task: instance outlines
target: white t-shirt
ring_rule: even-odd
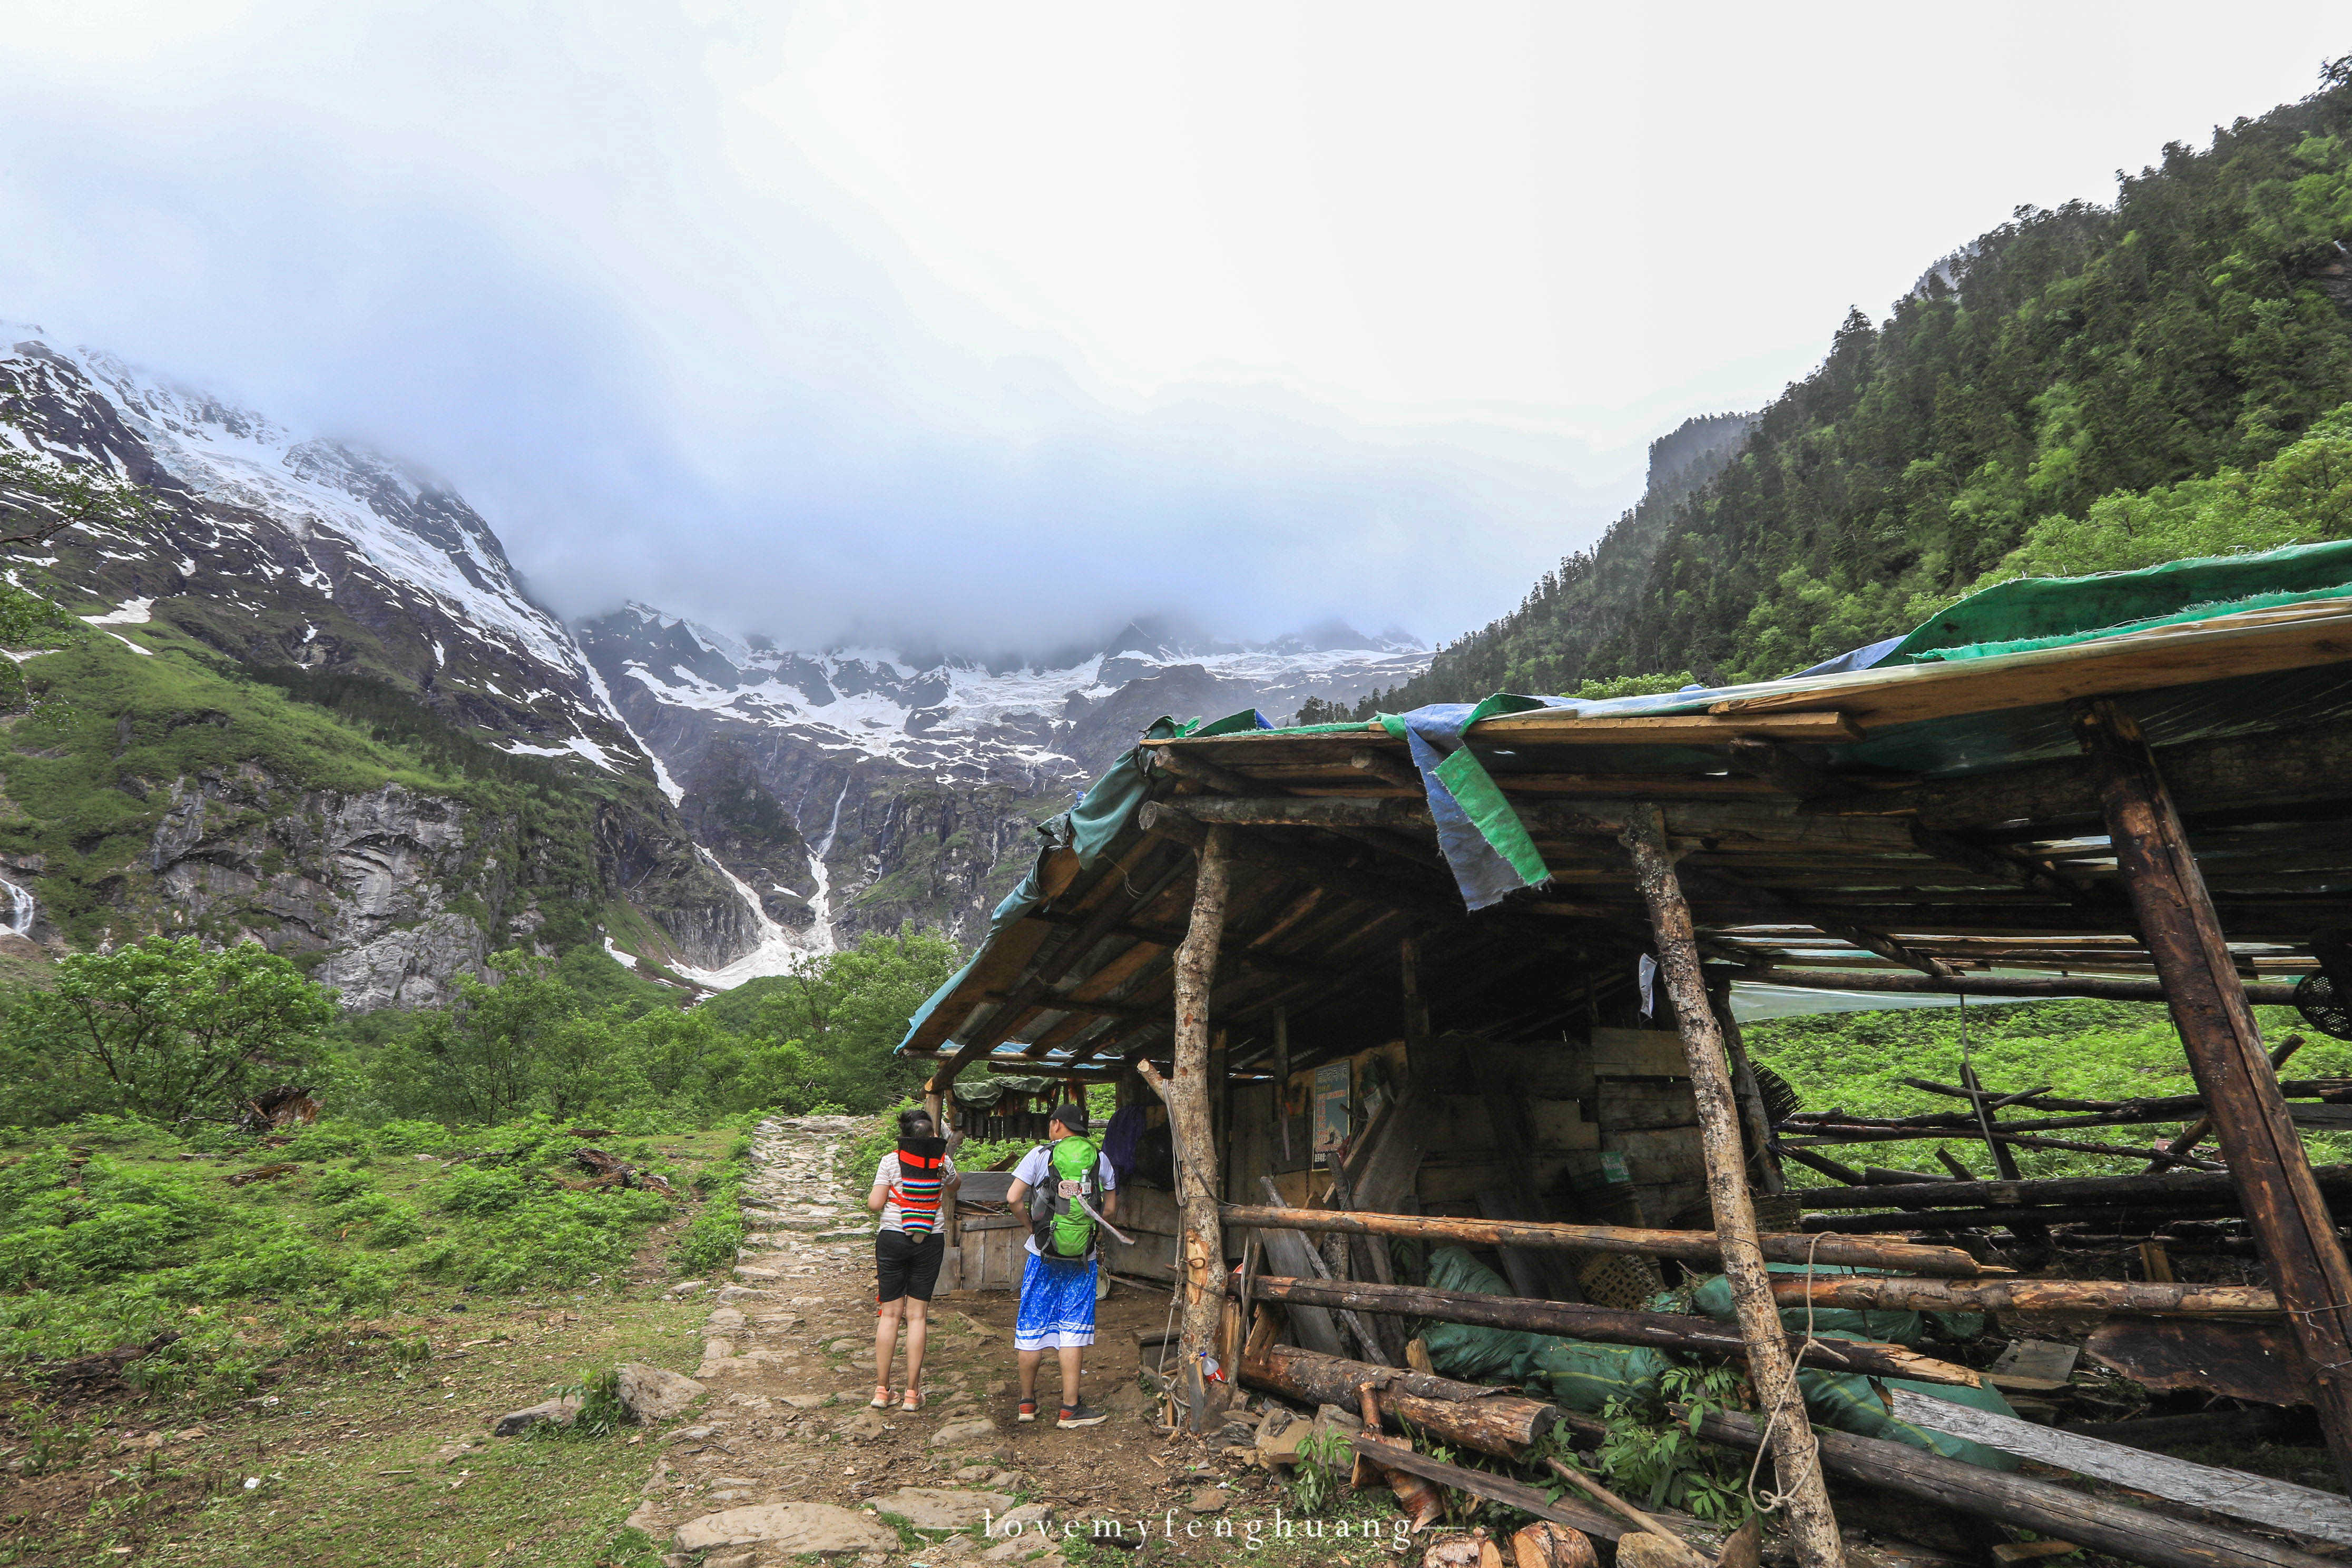
[[[887,1190],[895,1186],[899,1175],[899,1163],[898,1152],[894,1150],[883,1156],[877,1166],[873,1184],[874,1187]],[[898,1205],[893,1200],[886,1200],[877,1228],[887,1230],[903,1230],[902,1217]],[[952,1181],[959,1173],[951,1157],[943,1157],[942,1183]]]
[[[1050,1173],[1049,1145],[1040,1145],[1024,1157],[1013,1173],[1015,1180],[1034,1190],[1045,1181]],[[1115,1170],[1106,1156],[1097,1154],[1097,1172],[1100,1188],[1106,1193],[1114,1191],[1117,1185]],[[1043,1256],[1033,1232],[1025,1243],[1026,1249],[1032,1256]]]

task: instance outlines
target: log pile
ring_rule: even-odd
[[[1347,1278],[1331,1270],[1318,1279],[1249,1271],[1240,1292],[1257,1326],[1237,1367],[1240,1384],[1303,1405],[1364,1410],[1358,1485],[1439,1486],[1520,1508],[1559,1528],[1610,1542],[1642,1531],[1612,1507],[1592,1509],[1491,1471],[1444,1464],[1411,1447],[1413,1438],[1529,1467],[1557,1450],[1556,1426],[1581,1444],[1599,1438],[1600,1423],[1513,1389],[1495,1389],[1418,1370],[1381,1365],[1277,1342],[1282,1320],[1328,1312],[1356,1322],[1452,1322],[1665,1350],[1680,1355],[1746,1365],[1750,1349],[1740,1328],[1706,1319]],[[1906,1419],[2011,1448],[2112,1481],[2120,1466],[2159,1500],[2158,1511],[1946,1458],[1904,1445],[1821,1431],[1817,1449],[1830,1476],[1927,1500],[2001,1525],[2048,1534],[2158,1568],[2230,1563],[2309,1568],[2327,1559],[2241,1528],[2239,1519],[2331,1544],[2352,1531],[2352,1507],[2270,1482],[2252,1492],[2239,1473],[2169,1459],[2137,1463],[2121,1444],[1980,1413],[1918,1396],[1905,1394]],[[1972,1274],[1913,1272],[1772,1278],[1775,1308],[2029,1315],[2168,1330],[2176,1338],[2261,1331],[2275,1354],[2295,1362],[2276,1294],[2265,1288],[2180,1282],[2027,1279],[1978,1267]],[[1603,1229],[1612,1246],[1652,1256],[1707,1256],[1712,1236],[1615,1227],[1546,1226],[1463,1217],[1227,1207],[1224,1222],[1254,1235],[1411,1235],[1425,1242],[1558,1247]],[[1785,1335],[1785,1351],[1797,1364],[1867,1376],[1966,1387],[2003,1379],[1897,1345]],[[2102,1194],[2101,1182],[2137,1182],[2171,1202],[2219,1192],[2229,1176],[2189,1173],[2133,1177],[1967,1184],[1968,1200],[2051,1211],[2019,1199],[2050,1195],[2078,1203]],[[1693,1521],[1670,1515],[1654,1550],[1688,1568],[1716,1568],[1719,1542]],[[1960,1183],[1872,1184],[1839,1194],[1839,1202],[1916,1204]],[[1761,1428],[1753,1417],[1715,1413],[1699,1428],[1713,1442],[1753,1448]],[[1912,1247],[1911,1260],[1945,1263],[1951,1248]],[[2199,1417],[2220,1432],[2234,1416]],[[2166,1500],[2203,1514],[2159,1510]],[[2217,1496],[2240,1511],[2210,1511]],[[2331,1191],[2346,1173],[2327,1173]]]

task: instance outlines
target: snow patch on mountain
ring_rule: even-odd
[[[580,629],[594,662],[614,680],[633,682],[665,707],[799,733],[815,746],[922,766],[959,762],[1006,762],[1052,773],[1073,763],[1063,742],[1088,710],[1117,696],[1132,683],[1178,672],[1257,704],[1273,722],[1282,722],[1309,696],[1354,698],[1400,683],[1427,666],[1429,651],[1397,633],[1372,638],[1341,629],[1261,645],[1185,645],[1124,634],[1108,648],[1058,668],[993,668],[977,660],[948,659],[920,667],[893,650],[865,647],[802,652],[758,645],[645,605],[632,604]]]

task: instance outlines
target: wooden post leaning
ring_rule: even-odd
[[[2148,746],[2134,721],[2108,700],[2075,705],[2077,736],[2094,763],[2097,788],[2120,872],[2165,989],[2166,997],[2275,1291],[2314,1373],[2315,1405],[2340,1477],[2352,1486],[2352,1271],[2284,1101],[2198,864]]]
[[[1191,921],[1174,962],[1174,1048],[1171,1074],[1163,1081],[1147,1061],[1140,1068],[1167,1103],[1180,1172],[1178,1264],[1181,1329],[1180,1373],[1189,1431],[1204,1431],[1226,1385],[1207,1385],[1201,1375],[1202,1357],[1215,1344],[1223,1308],[1224,1271],[1219,1205],[1219,1151],[1213,1136],[1208,1065],[1211,1031],[1208,1006],[1223,931],[1230,878],[1230,828],[1211,826],[1199,850]]]
[[[1706,996],[1691,912],[1682,891],[1656,807],[1633,812],[1619,836],[1633,860],[1636,880],[1650,911],[1660,969],[1678,1022],[1696,1107],[1716,1233],[1743,1336],[1748,1342],[1749,1373],[1766,1411],[1779,1413],[1770,1428],[1779,1493],[1787,1506],[1791,1542],[1801,1568],[1843,1568],[1844,1557],[1839,1527],[1827,1495],[1823,1471],[1770,1285],[1747,1180],[1746,1152],[1723,1039]]]

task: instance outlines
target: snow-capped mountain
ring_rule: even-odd
[[[262,416],[104,355],[0,331],[0,440],[147,486],[163,505],[152,521],[126,528],[80,525],[8,559],[14,580],[54,597],[139,656],[179,655],[142,672],[133,688],[70,695],[124,706],[118,724],[131,735],[153,707],[165,725],[202,721],[227,733],[210,753],[234,763],[116,786],[143,805],[133,819],[112,824],[100,851],[61,861],[26,827],[10,865],[76,885],[51,888],[53,907],[84,906],[79,941],[149,925],[252,935],[284,952],[313,955],[354,1005],[442,1000],[490,951],[592,929],[624,908],[644,918],[639,941],[660,958],[715,971],[740,960],[771,934],[754,907],[692,840],[676,803],[681,791],[628,731],[576,641],[557,617],[530,600],[490,526],[448,487],[387,458],[340,442],[299,437]],[[480,800],[422,795],[402,784],[354,795],[350,783],[383,763],[325,768],[320,731],[290,749],[274,733],[259,687],[210,687],[183,721],[165,664],[204,677],[243,670],[311,703],[447,729],[454,745],[546,761],[542,783],[566,799],[561,831],[549,813]]]
[[[1337,626],[1258,646],[1172,643],[1129,624],[1102,649],[1064,666],[995,668],[977,660],[950,658],[919,666],[889,649],[849,648],[808,653],[778,648],[768,638],[738,638],[644,605],[634,604],[576,628],[609,689],[730,721],[805,734],[814,742],[932,770],[1028,769],[1048,777],[1097,764],[1100,740],[1116,749],[1132,740],[1132,731],[1097,737],[1088,718],[1137,681],[1236,709],[1255,706],[1280,722],[1310,696],[1349,700],[1399,683],[1427,666],[1429,650],[1396,634],[1372,638]]]
[[[826,915],[845,931],[889,928],[909,918],[974,936],[993,903],[1025,869],[1037,819],[1066,802],[1158,716],[1213,717],[1253,707],[1283,722],[1310,696],[1349,701],[1402,682],[1426,667],[1431,654],[1400,633],[1370,637],[1333,625],[1261,646],[1204,642],[1140,621],[1066,662],[936,658],[919,662],[887,649],[791,650],[764,638],[737,637],[640,604],[574,627],[622,716],[688,787],[717,761],[795,821],[825,866]],[[762,885],[770,915],[787,923],[804,918],[805,890],[773,879]]]
[[[245,621],[245,653],[259,661],[312,666],[330,661],[353,628],[363,630],[394,666],[415,667],[422,685],[458,705],[473,721],[512,733],[507,750],[546,755],[575,754],[611,773],[651,767],[596,688],[598,678],[562,621],[527,598],[493,531],[461,498],[430,478],[363,447],[297,437],[261,416],[137,371],[110,353],[65,349],[35,339],[19,341],[0,366],[0,395],[16,424],[0,437],[102,466],[181,501],[160,535],[73,533],[96,544],[107,580],[134,577],[158,592],[128,596],[120,604],[198,598]],[[315,595],[322,613],[289,621],[293,604]]]
[[[971,938],[1030,861],[1036,827],[1160,715],[1213,717],[1254,706],[1281,722],[1309,697],[1349,701],[1409,679],[1431,657],[1410,637],[1324,624],[1264,645],[1220,642],[1153,620],[1134,621],[1091,647],[1027,659],[911,656],[883,647],[791,648],[789,639],[730,636],[642,605],[569,626],[529,596],[489,524],[447,485],[380,453],[310,436],[100,353],[0,328],[0,440],[146,485],[165,505],[157,520],[122,530],[81,526],[0,563],[16,580],[51,595],[138,655],[184,654],[349,714],[407,702],[461,736],[544,770],[570,817],[389,784],[373,793],[296,775],[262,738],[268,725],[226,718],[236,765],[122,784],[153,807],[123,830],[146,836],[121,868],[78,858],[75,887],[50,889],[59,907],[84,906],[79,941],[154,925],[249,935],[316,962],[355,1005],[438,1001],[498,948],[598,934],[609,949],[715,986],[775,972],[856,933],[914,921]],[[0,821],[0,879],[59,876],[54,858]]]

